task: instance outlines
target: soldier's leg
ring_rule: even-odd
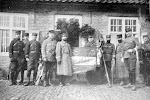
[[[19,84],[23,83],[24,79],[24,72],[27,67],[27,61],[25,60],[22,66],[21,73],[21,79],[19,83],[21,83]]]
[[[130,64],[130,59],[129,58],[125,58],[124,60],[124,64],[128,71],[129,75],[129,84],[126,85],[125,88],[130,88],[131,86],[131,81],[132,81],[131,77]]]
[[[34,64],[32,59],[29,60],[27,66],[28,64],[27,69],[27,77],[28,79],[26,84],[24,84],[24,86],[28,86],[30,83],[30,77],[32,69]]]
[[[136,69],[136,58],[131,58],[130,61],[130,65],[131,79],[131,84],[133,85],[132,90],[135,91],[136,89],[135,82],[136,84],[136,71],[135,73]]]
[[[37,62],[40,60],[34,60],[34,66],[35,64],[34,68],[33,79],[33,86],[35,84],[37,75],[38,67],[39,63]]]
[[[11,62],[10,65],[10,74],[9,72],[10,82],[11,82],[10,85],[15,85],[16,84],[15,81],[15,68],[16,70],[15,66],[16,68],[16,62]]]
[[[109,81],[111,78],[111,61],[106,61],[106,65],[109,77]]]
[[[47,85],[47,73],[48,69],[47,71],[48,61],[44,61],[43,64],[43,77],[44,81],[43,86],[46,87]]]

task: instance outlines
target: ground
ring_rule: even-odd
[[[142,87],[142,85],[137,85],[138,87],[137,91],[131,91],[131,89],[126,89],[116,84],[111,88],[110,87],[109,89],[107,84],[99,84],[101,85],[94,84],[90,85],[78,83],[78,84],[76,83],[72,84],[69,86],[60,87],[59,85],[44,87],[40,86],[28,86],[26,87],[22,85],[10,86],[8,86],[8,81],[4,80],[0,80],[0,100],[150,100],[150,87]]]

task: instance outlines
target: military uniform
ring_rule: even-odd
[[[21,72],[21,79],[19,83],[22,84],[24,79],[24,70],[27,70],[27,62],[25,58],[25,50],[26,46],[29,42],[29,40],[27,39],[25,40],[23,40],[23,41],[25,45],[24,50],[23,48],[24,54],[24,59],[25,59],[23,64],[22,65],[20,70]],[[29,33],[25,33],[25,36],[28,37],[29,35]]]
[[[139,60],[143,62],[140,64],[140,72],[143,76],[144,80],[144,82],[146,85],[150,85],[149,79],[150,73],[150,41],[145,42],[143,45],[142,43],[140,50],[139,48],[140,53],[139,51],[140,56],[139,54]],[[147,35],[143,36],[148,38],[148,36]]]
[[[34,40],[32,40],[30,41],[29,42],[26,47],[25,52],[26,59],[27,58],[29,58],[27,70],[28,83],[24,85],[27,85],[25,86],[29,85],[30,81],[30,77],[32,69],[34,71],[33,76],[33,85],[36,79],[38,68],[38,63],[41,56],[41,45],[38,41]],[[34,36],[37,36],[37,34],[35,33],[31,34]]]
[[[11,58],[11,62],[9,68],[10,75],[11,85],[15,85],[16,83],[17,78],[18,76],[19,71],[20,72],[22,64],[23,64],[25,59],[24,58],[24,53],[23,49],[25,46],[23,42],[18,38],[14,38],[11,42],[10,44],[9,51],[9,57]],[[18,31],[15,33],[19,35],[20,33],[20,31]]]
[[[115,48],[114,44],[110,43],[107,43],[107,42],[102,46],[104,61],[105,61],[108,72],[110,80],[111,78],[111,62],[113,58],[115,55]],[[107,35],[106,38],[110,38],[110,35]]]
[[[139,46],[139,42],[138,38],[137,38],[133,36],[128,36],[123,42],[123,47],[122,45],[123,49],[123,53],[122,54],[124,59],[124,63],[128,70],[129,74],[129,80],[130,84],[134,85],[136,80],[135,72],[136,68],[136,59],[137,61],[136,56],[136,49],[135,51],[136,46]],[[132,30],[130,29],[126,29],[126,32],[130,32]],[[131,50],[132,50],[132,52],[128,51]]]
[[[42,57],[43,59],[46,58],[46,61],[42,61],[44,62],[44,76],[43,74],[44,78],[44,82],[47,82],[45,83],[47,86],[49,78],[49,76],[51,80],[52,76],[52,74],[54,67],[56,63],[56,61],[55,54],[56,56],[55,52],[57,41],[53,39],[49,39],[49,38],[45,40],[44,41],[42,45],[41,54],[42,52]]]

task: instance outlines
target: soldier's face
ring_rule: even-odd
[[[49,38],[53,39],[55,35],[53,33],[49,33]]]
[[[95,39],[93,37],[89,37],[88,40],[90,42],[91,42]]]
[[[32,36],[33,40],[36,40],[37,36]]]
[[[106,38],[106,41],[110,41],[112,39],[110,38]]]
[[[147,42],[149,40],[148,37],[144,37],[143,40],[145,42]]]
[[[133,34],[130,32],[128,32],[126,33],[127,37],[131,36]]]
[[[24,36],[24,38],[25,40],[29,38],[28,36]]]
[[[16,34],[16,38],[20,38],[20,35],[18,34]]]

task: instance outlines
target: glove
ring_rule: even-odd
[[[124,62],[124,58],[122,56],[121,61],[122,62]]]
[[[61,61],[58,61],[58,64],[61,65]]]
[[[26,58],[26,61],[29,61],[29,58]]]
[[[45,58],[43,58],[43,61],[47,61],[47,59]]]

